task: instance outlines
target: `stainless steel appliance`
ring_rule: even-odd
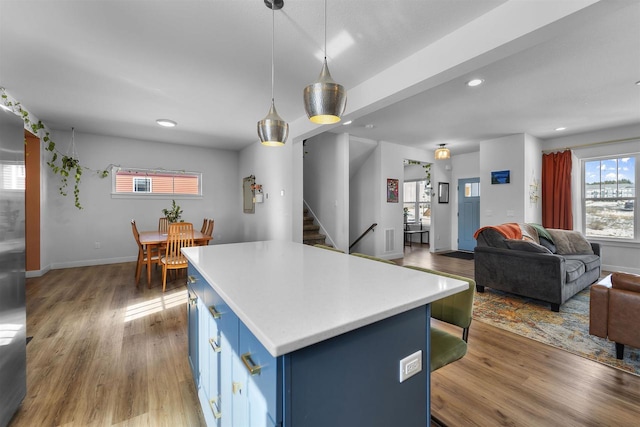
[[[26,321],[25,298],[25,185],[24,136],[22,119],[11,112],[0,109],[0,426],[7,426],[26,394]]]

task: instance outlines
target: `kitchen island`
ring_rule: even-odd
[[[408,427],[429,425],[429,324],[430,302],[467,289],[465,282],[296,243],[281,241],[265,241],[186,248],[182,250],[189,260],[189,358],[206,420],[209,426],[375,426],[401,425]]]

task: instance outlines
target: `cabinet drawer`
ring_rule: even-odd
[[[188,276],[187,280],[190,288],[200,298],[204,298],[204,287],[208,286],[206,282],[198,271],[193,266],[189,265],[188,270]]]

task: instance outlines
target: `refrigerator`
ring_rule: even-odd
[[[0,108],[0,427],[7,426],[26,395],[26,320],[25,297],[25,185],[24,140],[23,119],[12,113]]]

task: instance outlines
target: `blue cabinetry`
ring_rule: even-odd
[[[199,370],[194,370],[203,412],[209,427],[248,427],[383,426],[424,427],[429,425],[429,370],[428,366],[429,306],[422,306],[277,357],[272,356],[213,288],[202,277],[194,267],[190,266],[189,277],[194,289],[198,290],[198,348]],[[422,350],[422,371],[401,383],[399,379],[399,360]]]
[[[282,387],[278,387],[277,362],[243,324],[220,296],[205,282],[197,271],[190,266],[188,285],[195,298],[191,297],[188,307],[190,319],[197,318],[197,325],[192,326],[190,321],[189,345],[190,359],[200,401],[208,427],[230,427],[237,426],[274,427],[278,425],[277,394]]]

